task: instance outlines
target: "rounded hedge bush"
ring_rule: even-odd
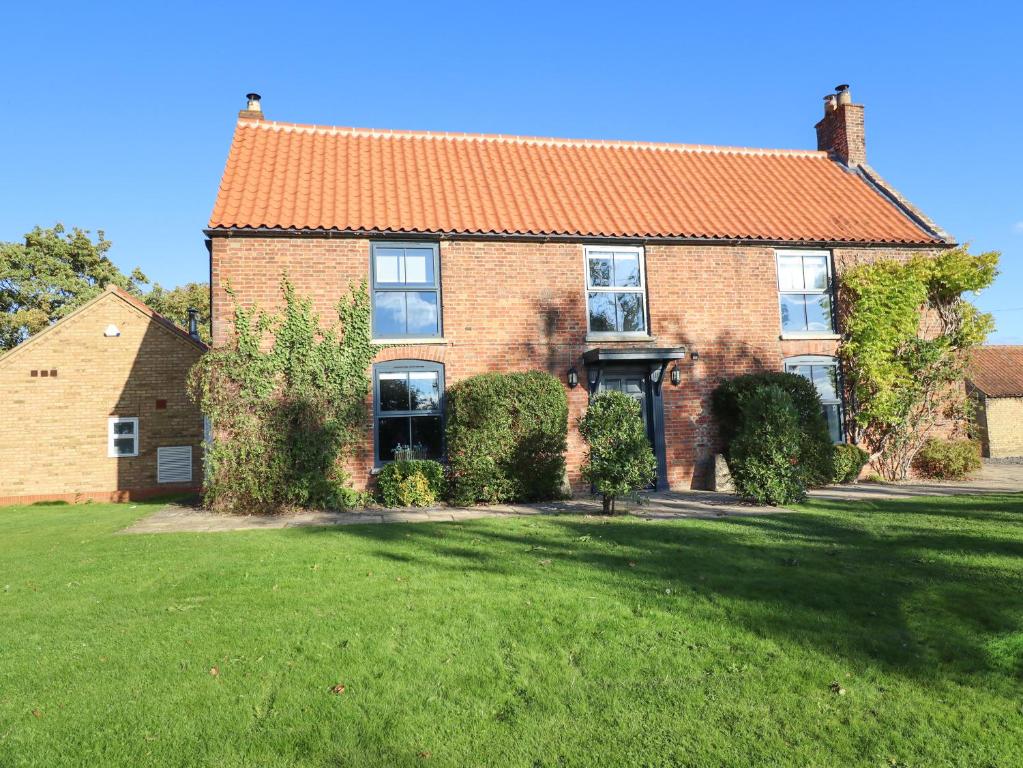
[[[444,497],[445,485],[444,467],[436,461],[426,460],[401,460],[392,462],[384,466],[377,479],[377,489],[381,501],[386,507],[429,506]]]
[[[819,396],[813,384],[803,376],[785,372],[764,372],[740,376],[723,382],[714,390],[711,401],[712,411],[718,424],[726,458],[730,457],[732,444],[743,424],[742,398],[772,385],[788,394],[795,409],[800,432],[798,456],[805,484],[811,488],[830,484],[835,476],[834,448]]]
[[[964,439],[949,439],[929,438],[914,459],[914,467],[924,476],[936,479],[961,479],[980,468],[981,464],[979,445],[975,441]]]
[[[849,444],[840,444],[835,446],[834,461],[834,472],[833,481],[837,483],[849,483],[857,480],[862,469],[869,459],[869,454],[858,446]]]
[[[803,435],[798,412],[789,393],[776,384],[760,387],[739,397],[740,418],[738,432],[731,441],[728,462],[731,478],[737,493],[744,498],[763,504],[776,505],[802,501],[805,497],[805,484],[804,469],[799,459]]]
[[[532,371],[519,373],[488,373],[466,379],[451,386],[446,393],[447,420],[446,437],[452,502],[459,505],[515,501],[540,501],[561,497],[564,480],[568,413],[567,397],[560,381],[546,372]]]

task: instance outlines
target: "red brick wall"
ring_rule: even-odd
[[[699,353],[700,360],[681,362],[682,384],[676,388],[666,381],[663,387],[668,482],[677,489],[703,485],[704,467],[715,449],[715,432],[709,409],[709,395],[720,380],[753,370],[779,370],[785,357],[802,354],[835,354],[837,340],[781,340],[774,248],[765,246],[687,245],[645,245],[651,341],[623,346],[686,347]],[[444,343],[394,347],[383,350],[377,360],[412,358],[444,362],[446,384],[486,371],[547,370],[565,382],[567,369],[575,364],[584,380],[583,351],[597,344],[587,344],[582,243],[444,240],[440,244]],[[224,290],[229,283],[242,304],[273,308],[280,305],[279,279],[286,270],[300,294],[312,297],[322,318],[337,319],[334,307],[350,282],[369,278],[370,240],[357,238],[299,238],[214,237],[212,251],[214,342],[220,344],[229,338],[232,305]],[[584,447],[574,425],[588,401],[585,384],[567,391],[570,405],[569,479],[577,488]],[[863,259],[906,257],[910,251],[845,248],[834,251],[837,269]],[[366,446],[350,467],[357,488],[368,484],[372,463],[371,424],[367,424]]]

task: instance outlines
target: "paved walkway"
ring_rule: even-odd
[[[402,510],[369,510],[350,512],[307,511],[270,516],[239,516],[215,514],[184,505],[172,504],[124,529],[123,533],[210,532],[358,524],[446,522],[495,517],[568,514],[597,514],[601,512],[600,500],[584,498],[536,505],[500,505],[466,508],[448,507]],[[865,483],[810,491],[811,498],[836,499],[887,499],[918,496],[985,494],[1023,491],[1023,465],[986,465],[974,479],[956,483],[938,483],[920,482],[882,485]],[[648,520],[744,516],[783,513],[788,509],[744,504],[731,495],[704,491],[673,491],[645,494],[642,503],[628,501],[618,502],[618,511]]]

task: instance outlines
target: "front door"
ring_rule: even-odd
[[[643,421],[654,455],[658,456],[654,427],[649,377],[648,372],[620,370],[612,368],[606,368],[601,376],[599,390],[604,391],[610,390],[622,392],[635,400],[640,404]],[[658,477],[662,474],[658,466]]]

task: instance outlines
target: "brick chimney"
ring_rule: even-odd
[[[263,119],[263,114],[261,106],[261,96],[256,93],[246,93],[247,105],[246,109],[239,111],[238,115],[239,119],[250,119],[259,120]]]
[[[864,125],[864,106],[852,103],[851,95],[848,84],[842,84],[835,88],[836,93],[824,97],[824,117],[816,126],[818,150],[827,151],[835,156],[849,167],[855,167],[866,164]]]

